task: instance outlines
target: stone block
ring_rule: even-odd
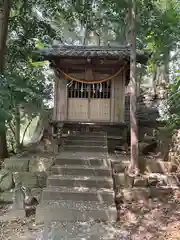
[[[170,197],[173,193],[173,189],[171,188],[155,187],[150,187],[150,194],[151,198],[156,198],[162,200],[167,200],[167,197]]]
[[[42,194],[43,189],[41,188],[34,188],[31,190],[32,196],[36,198],[38,202],[40,202]]]
[[[5,203],[12,203],[13,201],[13,191],[8,191],[0,193],[0,202]]]
[[[174,172],[177,170],[171,162],[167,162],[157,159],[149,158],[141,156],[139,159],[139,165],[141,173],[147,172],[152,173],[161,173]]]
[[[144,187],[148,186],[148,179],[144,177],[137,177],[134,179],[134,183],[133,186],[136,187]]]
[[[49,171],[53,165],[54,163],[54,158],[50,157],[39,157],[37,156],[30,160],[29,165],[29,172],[40,172]]]
[[[139,162],[138,160],[139,165],[140,173],[144,173],[146,169],[146,158],[143,156],[139,156]]]
[[[154,159],[147,159],[146,162],[146,169],[148,172],[157,173],[163,173],[164,171],[162,167],[162,166],[161,162],[157,161]]]
[[[1,192],[9,190],[13,187],[13,179],[12,174],[9,170],[5,169],[1,169],[0,172],[0,190]]]
[[[169,171],[172,173],[176,173],[174,172],[178,171],[178,164],[172,163],[169,168]]]
[[[149,187],[158,185],[159,184],[159,180],[158,180],[157,176],[148,176],[147,181],[148,179],[148,185]]]
[[[37,172],[38,187],[42,188],[46,187],[47,183],[48,173],[46,172]]]
[[[135,187],[137,188],[133,187],[135,188],[130,188],[122,189],[120,192],[121,195],[123,200],[128,202],[135,201],[146,201],[148,200],[150,196],[150,192],[149,188],[145,188]]]
[[[129,162],[130,158],[130,156],[123,154],[118,154],[114,155],[109,155],[108,158],[113,164],[118,164],[122,162]]]
[[[155,140],[155,137],[153,136],[145,135],[143,139],[144,142],[147,143],[153,143],[151,142]]]
[[[129,187],[133,186],[133,183],[134,179],[126,174],[122,173],[118,173],[120,174],[114,174],[113,178],[114,178],[115,189],[116,188],[118,188],[124,186],[122,187],[127,187],[131,186]]]
[[[142,153],[143,149],[149,145],[147,142],[139,142],[139,152]]]
[[[129,161],[120,161],[119,163],[115,162],[113,165],[114,172],[117,173],[124,173],[125,170],[129,163]]]
[[[25,209],[15,209],[15,210],[13,209],[11,210],[10,211],[7,215],[6,217],[5,215],[4,221],[6,218],[6,221],[11,221],[15,220],[19,219],[17,220],[21,219],[21,220],[25,219],[26,215]]]
[[[31,189],[34,188],[38,187],[38,180],[37,175],[36,173],[26,172],[15,172],[17,173],[13,173],[13,176],[14,182],[16,186],[18,185],[22,185]]]
[[[11,157],[13,158],[5,159],[4,163],[4,167],[7,169],[8,169],[13,172],[24,172],[28,171],[29,165],[29,158],[19,158]]]
[[[14,211],[21,210],[25,210],[24,192],[23,194],[21,187],[15,187],[13,194],[13,201],[12,210]]]
[[[179,178],[175,175],[168,174],[166,177],[166,180],[167,186],[174,188],[178,187],[176,188],[179,188],[180,185]]]

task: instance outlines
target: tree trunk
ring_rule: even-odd
[[[0,4],[0,74],[3,74],[5,62],[6,40],[7,38],[8,28],[8,23],[10,12],[11,4],[11,0],[2,0]],[[0,158],[2,159],[8,156],[7,144],[6,137],[6,133],[5,122],[4,124],[4,128],[1,132],[0,137]]]
[[[24,144],[24,139],[27,131],[29,127],[33,120],[33,117],[28,123],[26,126],[26,127],[22,136],[21,145],[22,148]]]
[[[138,162],[139,151],[138,146],[138,133],[137,116],[136,111],[137,105],[136,107],[137,101],[137,91],[136,70],[136,0],[132,0],[131,2],[130,11],[130,44],[130,94],[130,118],[131,138],[131,158],[128,170],[129,175],[136,175],[139,173]]]
[[[7,143],[6,138],[6,130],[2,131],[1,130],[0,139],[0,159],[4,159],[4,158],[8,157]],[[5,130],[5,125],[4,128]]]
[[[20,112],[18,107],[17,106],[15,120],[16,124],[15,128],[16,142],[16,148],[17,152],[21,149],[20,136]]]
[[[156,92],[157,80],[157,67],[155,67],[153,75],[153,80],[152,78],[153,83],[152,81],[152,87],[154,95],[155,95],[157,91]]]
[[[83,43],[84,46],[88,44],[88,25],[87,21],[88,21],[87,19],[85,25],[84,30]]]
[[[164,55],[164,79],[165,83],[167,83],[168,85],[169,81],[169,68],[170,54],[168,50],[167,50],[165,54]]]

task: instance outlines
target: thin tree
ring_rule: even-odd
[[[0,0],[0,74],[3,74],[4,70],[5,61],[6,43],[7,36],[8,30],[8,23],[10,14],[11,4],[11,0]],[[5,122],[1,125],[3,125],[3,129],[1,129],[0,134],[0,159],[2,159],[8,156],[7,143],[6,139],[6,135]]]
[[[136,0],[130,0],[129,15],[130,19],[129,24],[130,22],[130,32],[129,36],[130,40],[130,122],[131,142],[131,157],[129,166],[128,171],[129,175],[136,175],[139,173],[138,162],[139,153],[138,144],[138,132],[137,113],[136,115],[137,107],[137,91],[136,70]]]

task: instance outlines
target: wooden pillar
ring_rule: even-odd
[[[124,108],[125,102],[125,93],[124,95],[125,89],[125,75],[123,70],[114,80],[114,107],[113,105],[114,111],[114,120],[115,122],[124,121],[124,112],[125,106]]]
[[[56,121],[57,119],[57,83],[58,79],[59,78],[55,77],[54,84],[54,101],[53,116],[53,121]]]
[[[110,114],[110,121],[113,122],[115,121],[115,79],[114,79],[110,82],[111,86],[111,99],[110,112],[111,116]]]
[[[120,75],[120,79],[119,80],[121,81],[120,90],[120,121],[124,121],[124,117],[125,101],[125,71],[123,70]]]
[[[56,79],[56,121],[63,121],[67,120],[67,93],[66,95],[67,87],[66,89],[67,82],[65,78],[59,77],[61,78]]]

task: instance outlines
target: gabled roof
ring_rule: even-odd
[[[105,46],[76,46],[58,45],[54,45],[50,47],[36,51],[34,56],[33,58],[37,61],[47,60],[51,60],[55,58],[98,58],[121,59],[123,59],[129,61],[130,59],[130,48],[126,45],[122,45],[117,47]],[[146,64],[147,61],[150,55],[149,54],[139,50],[137,50],[137,62],[141,63],[142,64]]]

